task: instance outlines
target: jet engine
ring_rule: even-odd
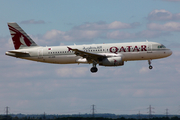
[[[99,65],[104,66],[120,66],[124,65],[124,61],[122,61],[122,57],[107,57],[109,58],[104,58],[103,60],[99,62]]]

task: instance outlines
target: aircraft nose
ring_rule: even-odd
[[[172,55],[172,52],[169,48],[168,54],[169,56]]]

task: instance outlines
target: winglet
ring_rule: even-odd
[[[73,49],[69,47],[68,48],[67,46],[68,50],[69,51]]]

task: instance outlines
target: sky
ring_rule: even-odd
[[[96,113],[132,114],[147,114],[149,105],[153,107],[154,114],[165,114],[167,108],[169,114],[180,114],[180,61],[180,0],[89,0],[63,0],[59,1],[53,0],[33,0],[29,1],[17,0],[1,0],[0,3],[0,90],[0,114],[5,114],[5,109],[6,105],[10,108],[9,112],[15,114],[19,113],[26,114],[42,114],[46,111],[46,114],[77,114],[92,113],[92,105],[95,105]],[[89,72],[92,65],[86,64],[71,64],[67,65],[59,64],[52,64],[42,63],[15,58],[5,55],[6,51],[15,49],[14,48],[6,22],[17,22],[26,33],[40,46],[52,46],[73,45],[74,43],[78,45],[83,44],[116,43],[149,41],[161,43],[173,51],[173,54],[169,57],[152,61],[153,70],[149,70],[148,66],[148,61],[137,61],[125,62],[125,66],[115,67],[108,67],[98,66],[98,73],[93,73]]]

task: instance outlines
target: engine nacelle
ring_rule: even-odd
[[[120,66],[124,65],[124,61],[122,61],[122,57],[107,57],[109,58],[104,58],[100,63],[99,61],[99,65],[104,66]]]

